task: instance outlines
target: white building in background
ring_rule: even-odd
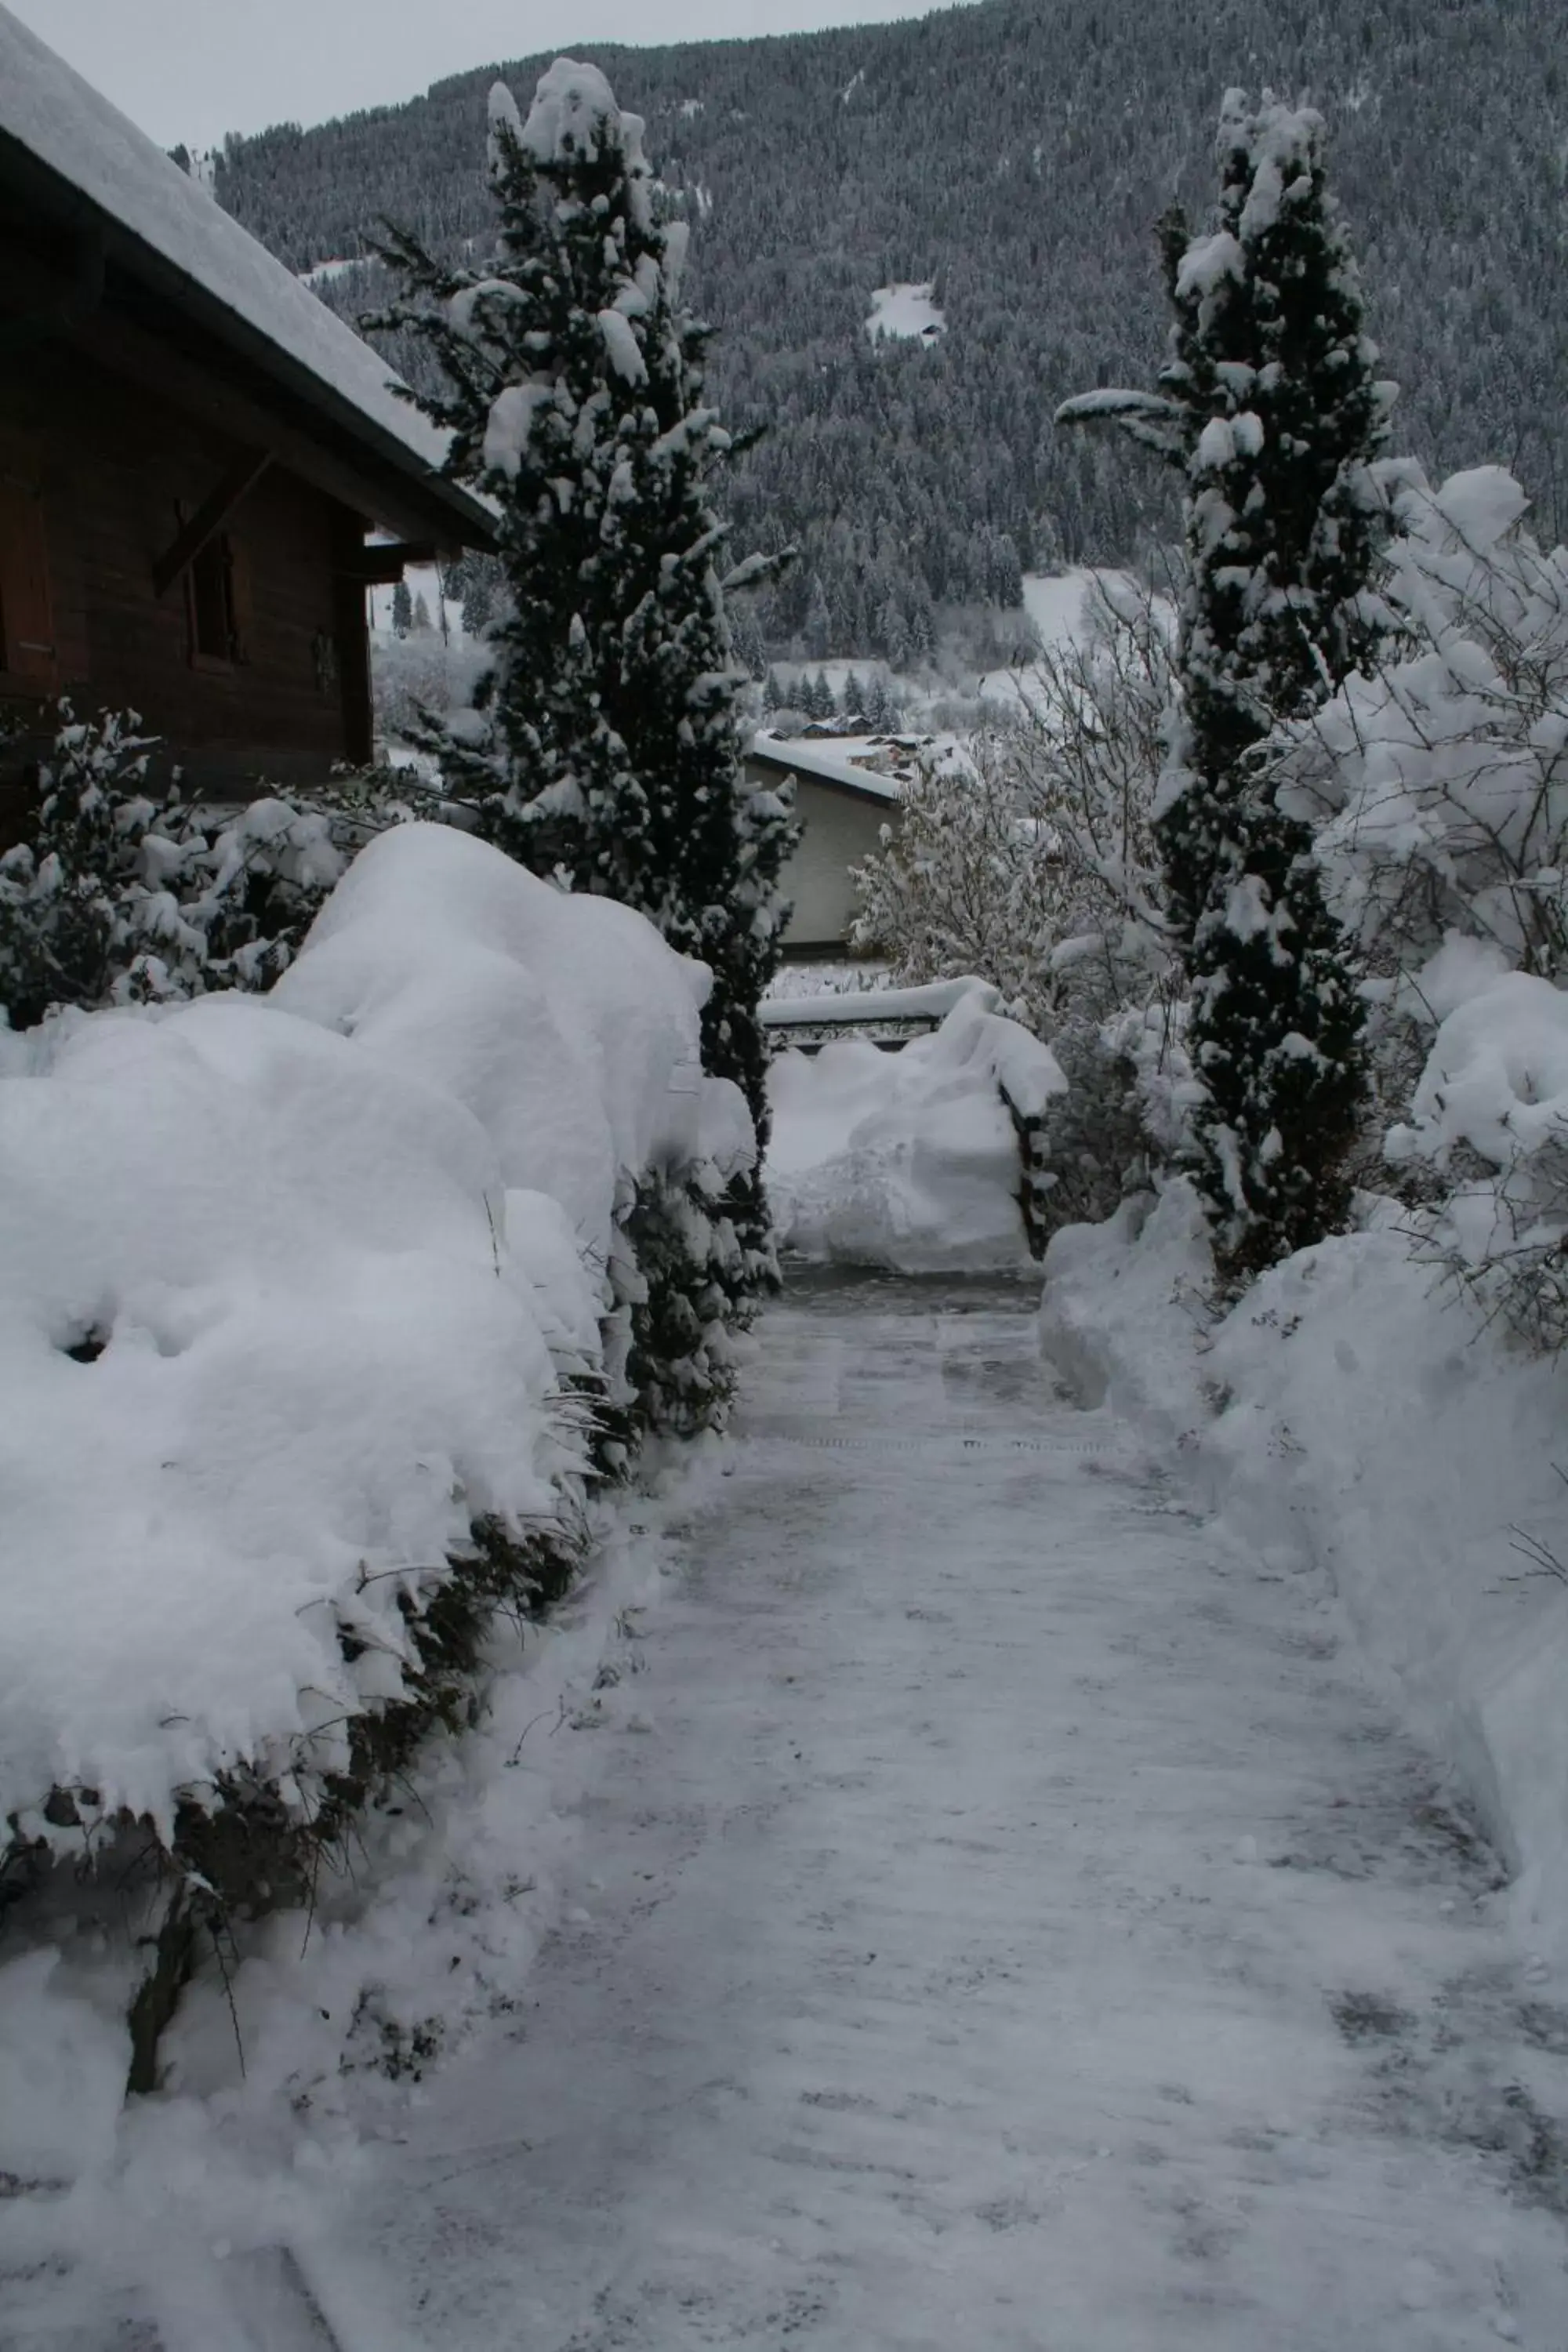
[[[786,961],[843,956],[847,950],[856,902],[849,870],[878,848],[883,825],[897,822],[902,786],[900,779],[850,757],[847,740],[794,741],[763,735],[753,738],[746,755],[747,776],[758,785],[775,786],[792,775],[795,782],[795,811],[803,835],[784,873],[782,887],[794,905],[783,943]],[[879,743],[876,757],[889,749]]]

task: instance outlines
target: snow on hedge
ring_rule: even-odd
[[[582,1465],[579,1439],[556,1411],[561,1373],[593,1359],[616,1189],[649,1167],[694,1160],[705,1130],[737,1150],[732,1091],[701,1079],[697,1049],[706,972],[673,953],[641,919],[604,900],[563,898],[486,845],[440,827],[409,824],[370,845],[323,910],[295,966],[268,998],[214,995],[174,1009],[71,1015],[6,1043],[0,1066],[0,1171],[8,1209],[0,1235],[0,1479],[7,1497],[7,1540],[0,1574],[0,1814],[17,1813],[23,1837],[68,1841],[42,1813],[52,1788],[91,1791],[84,1813],[145,1815],[168,1842],[177,1802],[244,1762],[303,1807],[322,1775],[342,1768],[351,1717],[404,1694],[411,1633],[399,1596],[426,1606],[477,1520],[554,1521]]]
[[[827,1044],[816,1057],[787,1050],[773,1065],[770,1090],[773,1126],[765,1177],[782,1247],[808,1257],[879,1265],[908,1272],[1026,1270],[1031,1261],[1019,1203],[1022,1166],[1015,1116],[1034,1120],[1068,1084],[1048,1047],[988,1006],[994,992],[969,990],[933,1033],[889,1054],[858,1039]]]
[[[390,830],[363,851],[317,920],[301,958],[274,991],[273,1002],[352,1036],[362,1050],[409,1077],[455,1096],[486,1128],[506,1187],[548,1193],[569,1217],[584,1251],[605,1258],[618,1181],[696,1159],[703,1099],[736,1091],[701,1074],[699,1015],[711,982],[705,968],[673,952],[644,918],[608,898],[563,895],[461,831],[431,824]]]
[[[1517,1548],[1516,1529],[1568,1561],[1568,1503],[1559,1471],[1568,1405],[1568,1366],[1517,1350],[1461,1291],[1441,1281],[1392,1202],[1373,1205],[1364,1229],[1296,1255],[1266,1275],[1213,1331],[1202,1301],[1213,1274],[1199,1205],[1184,1179],[1100,1225],[1065,1228],[1048,1247],[1041,1331],[1047,1356],[1073,1377],[1087,1401],[1129,1413],[1188,1463],[1251,1563],[1267,1575],[1320,1571],[1363,1654],[1402,1694],[1410,1717],[1443,1762],[1451,1786],[1476,1805],[1518,1874],[1510,1898],[1520,1931],[1542,1950],[1568,1958],[1568,1589]]]

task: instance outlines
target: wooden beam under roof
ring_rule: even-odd
[[[340,574],[359,584],[368,586],[394,584],[402,579],[408,567],[437,564],[444,551],[433,540],[368,544],[338,566]]]
[[[273,461],[270,449],[246,453],[228,471],[168,548],[153,564],[153,593],[160,599],[176,583],[226,525],[248,493],[270,467]]]
[[[319,436],[280,418],[277,410],[122,315],[112,315],[107,309],[77,326],[67,338],[90,359],[161,396],[247,449],[268,448],[273,461],[355,512],[416,543],[426,540],[440,510],[416,481],[337,454]]]

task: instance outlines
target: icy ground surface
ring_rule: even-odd
[[[1568,2343],[1563,2114],[1568,2021],[1490,1919],[1496,1865],[1343,1656],[1321,1594],[1226,1549],[1116,1423],[1058,1402],[1036,1356],[1027,1288],[812,1276],[766,1319],[735,1469],[690,1528],[689,1570],[647,1624],[641,1672],[613,1697],[581,1795],[574,1896],[513,2019],[432,2080],[361,2199],[340,2251],[407,2315],[412,2341],[450,2352],[681,2352],[702,2346],[1005,2352],[1465,2352],[1503,2340],[1552,2352]]]

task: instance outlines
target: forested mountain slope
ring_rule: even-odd
[[[1514,465],[1556,526],[1557,483],[1568,480],[1568,53],[1561,0],[987,0],[915,22],[776,38],[639,49],[590,47],[624,103],[647,115],[650,154],[691,208],[696,292],[716,329],[710,383],[731,423],[770,427],[738,473],[731,503],[741,547],[797,539],[806,552],[762,617],[771,644],[908,656],[930,632],[933,603],[1012,598],[1020,568],[1123,557],[1159,513],[1160,485],[1093,436],[1057,436],[1049,418],[1059,398],[1100,383],[1142,379],[1158,360],[1166,322],[1150,230],[1173,194],[1201,213],[1211,191],[1211,137],[1222,89],[1236,81],[1311,97],[1331,121],[1333,170],[1363,257],[1374,331],[1404,390],[1397,438],[1438,468],[1492,457]],[[229,142],[216,173],[219,198],[297,269],[357,253],[384,215],[438,244],[485,237],[490,213],[482,174],[487,64],[402,107]],[[934,341],[870,341],[873,289],[931,279],[947,325]],[[320,289],[352,314],[375,297],[374,273],[351,272]],[[542,59],[501,67],[525,100]]]

